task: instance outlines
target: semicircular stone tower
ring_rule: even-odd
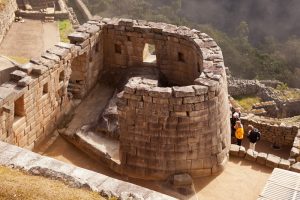
[[[169,84],[163,86],[146,78],[133,78],[128,81],[119,97],[118,107],[120,131],[120,160],[123,173],[129,176],[146,179],[164,179],[173,174],[187,172],[193,177],[206,176],[222,171],[228,159],[228,154],[230,146],[230,134],[229,109],[226,74],[221,50],[214,40],[204,33],[184,27],[180,27],[162,23],[156,23],[121,19],[116,21],[113,25],[103,22],[104,58],[104,68],[129,67],[152,67],[158,69]],[[152,62],[147,62],[145,48],[152,45]]]

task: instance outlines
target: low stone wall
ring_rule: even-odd
[[[290,153],[290,157],[295,159],[298,162],[300,162],[300,130],[299,128],[298,133],[295,138],[293,144],[293,146]]]
[[[265,141],[267,141],[273,143],[278,146],[288,146],[292,147],[295,137],[296,136],[298,132],[299,126],[285,125],[284,123],[280,124],[277,124],[279,120],[273,120],[274,122],[272,123],[272,118],[268,118],[267,123],[264,117],[261,117],[261,121],[259,118],[253,119],[252,120],[253,115],[249,115],[245,117],[242,117],[242,122],[244,126],[245,132],[246,134],[248,131],[248,125],[253,125],[254,127],[259,129],[262,135],[261,134],[261,139]]]
[[[47,157],[7,144],[0,141],[0,165],[20,169],[30,174],[35,175],[42,176],[56,180],[62,181],[73,187],[80,188],[87,188],[108,199],[115,199],[126,200],[130,199],[135,200],[155,200],[159,199],[164,200],[175,200],[175,198],[165,195],[143,187],[113,178],[91,171],[78,167]]]
[[[18,2],[18,6],[19,8],[17,12],[16,13],[17,16],[30,19],[41,20],[49,20],[50,18],[54,20],[60,20],[69,19],[69,12],[66,5],[64,1],[60,0],[53,1],[41,0],[29,0],[27,1],[22,1]],[[49,7],[55,8],[54,13],[47,13],[45,9]]]
[[[78,9],[81,13],[85,20],[86,21],[90,20],[94,17],[93,16],[87,7],[82,0],[73,0]]]
[[[3,10],[0,10],[0,43],[1,43],[6,34],[14,20],[15,16],[15,12],[17,9],[17,5],[16,0],[8,0],[10,1],[5,1],[5,6]]]
[[[292,163],[289,161],[274,155],[261,152],[257,152],[250,149],[246,150],[245,147],[232,144],[230,148],[230,156],[241,157],[239,158],[245,159],[251,162],[255,162],[262,165],[272,168],[279,168],[296,172],[300,172],[300,162]]]
[[[16,13],[17,16],[29,19],[39,20],[43,20],[47,17],[54,17],[54,20],[60,20],[69,19],[69,13],[66,11],[58,11],[53,14],[48,14],[43,12],[37,11],[30,11],[18,10]]]

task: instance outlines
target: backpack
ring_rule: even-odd
[[[257,140],[258,142],[261,138],[261,134],[259,130],[255,128],[253,131],[257,134]]]

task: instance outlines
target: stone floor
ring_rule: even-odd
[[[12,26],[3,41],[0,45],[0,54],[10,57],[25,58],[29,59],[33,57],[40,56],[40,54],[54,45],[60,41],[60,37],[57,22],[51,23],[44,23],[38,20],[33,20],[25,19],[25,23],[13,23]]]

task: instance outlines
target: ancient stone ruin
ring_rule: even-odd
[[[64,1],[62,0],[17,0],[18,9],[16,13],[17,16],[23,17],[31,19],[36,19],[48,21],[63,19],[67,19],[69,18],[69,14],[66,6]]]
[[[115,108],[113,117],[115,137],[119,139],[119,161],[109,165],[114,170],[126,175],[145,179],[164,179],[173,174],[187,172],[194,177],[211,175],[222,171],[227,161],[230,144],[229,109],[226,76],[221,49],[207,34],[184,27],[179,27],[167,24],[125,19],[119,19],[95,18],[79,27],[76,31],[68,36],[72,44],[60,43],[43,53],[41,57],[31,59],[29,63],[18,67],[18,69],[10,74],[10,81],[0,85],[0,140],[26,148],[32,148],[50,134],[63,120],[75,99],[84,99],[99,80],[109,79],[116,89],[115,95],[107,103],[107,108]],[[67,136],[71,141],[77,130]],[[99,113],[99,119],[104,116],[107,112]]]

